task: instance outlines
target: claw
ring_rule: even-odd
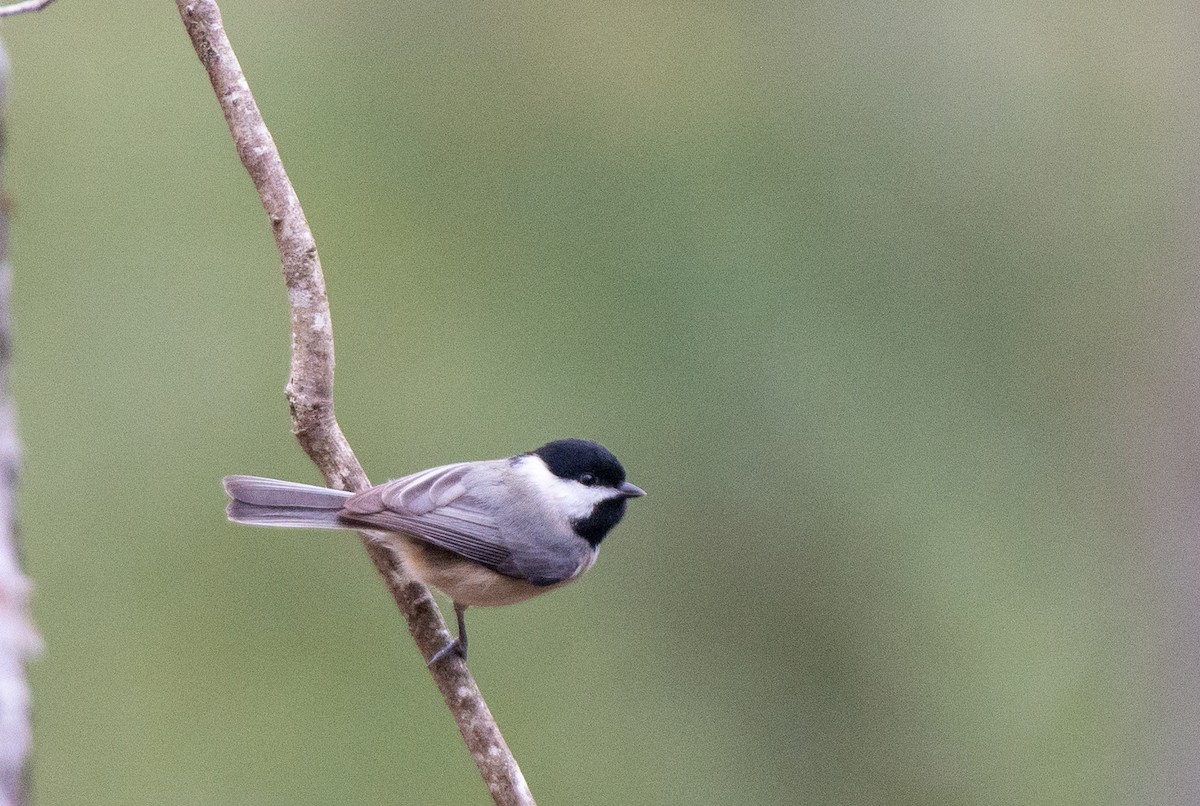
[[[454,639],[449,642],[432,656],[427,663],[427,667],[430,667],[448,655],[453,653],[458,654],[465,662],[466,656],[466,652],[461,648],[459,639]]]

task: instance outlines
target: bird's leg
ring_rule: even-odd
[[[467,635],[464,615],[467,606],[454,601],[454,608],[456,616],[458,632],[458,637],[450,642],[440,650],[427,662],[427,666],[431,666],[450,653],[455,651],[465,662],[467,655]]]
[[[467,633],[465,625],[465,614],[466,606],[455,602],[454,605],[458,630],[458,638],[457,638],[458,652],[465,662],[467,655]]]

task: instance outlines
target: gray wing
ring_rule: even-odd
[[[344,519],[386,530],[406,533],[502,573],[511,574],[511,554],[500,539],[501,529],[495,518],[470,494],[464,480],[474,467],[474,462],[438,467],[394,480],[362,492],[347,501],[340,514]]]
[[[560,541],[533,540],[532,536],[543,532],[536,523],[516,524],[507,519],[504,525],[499,523],[493,513],[468,486],[468,477],[480,469],[480,463],[461,463],[434,468],[394,480],[362,492],[349,499],[339,514],[343,519],[383,530],[406,533],[498,572],[540,586],[555,584],[571,577],[580,570],[582,559],[577,538]]]

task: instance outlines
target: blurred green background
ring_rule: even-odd
[[[1196,23],[1184,3],[292,3],[226,1],[224,20],[316,232],[330,288],[337,341],[339,419],[374,481],[454,460],[503,456],[570,434],[604,441],[651,496],[635,503],[584,583],[512,609],[472,612],[472,667],[540,802],[551,804],[1104,804],[1194,801],[1190,739],[1179,722],[1190,682],[1171,637],[1190,633],[1171,586],[1190,584],[1164,523],[1181,501],[1159,482],[1180,453],[1177,336],[1194,293]],[[45,654],[31,669],[36,711],[35,797],[42,804],[483,804],[489,801],[395,609],[354,537],[247,529],[225,523],[219,477],[233,471],[317,481],[290,434],[285,401],[288,317],[271,234],[172,3],[61,2],[2,26],[13,63],[6,164],[15,209],[15,379],[26,453],[22,527]]]

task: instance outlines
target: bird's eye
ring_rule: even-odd
[[[592,486],[596,484],[597,480],[596,476],[588,471],[579,476],[579,482],[586,486]]]

